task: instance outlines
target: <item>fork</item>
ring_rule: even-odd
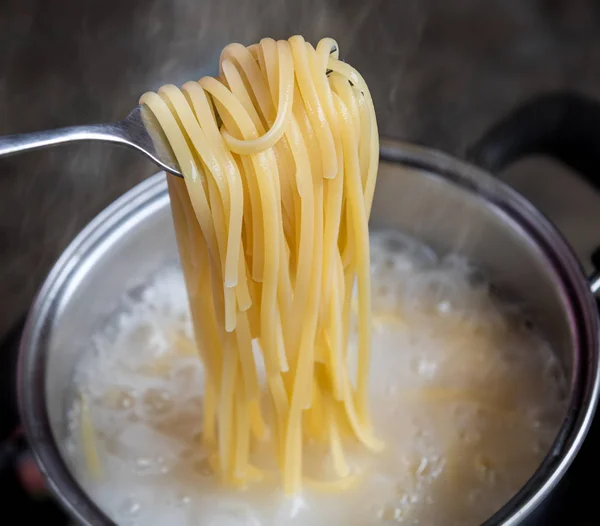
[[[74,126],[36,132],[19,134],[0,137],[0,157],[2,157],[77,141],[100,141],[112,143],[132,148],[144,154],[162,169],[174,175],[182,177],[181,171],[174,154],[161,128],[153,114],[146,105],[140,104],[130,112],[124,120],[114,123]]]

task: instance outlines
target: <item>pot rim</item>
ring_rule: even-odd
[[[569,407],[551,450],[525,485],[499,510],[486,521],[483,526],[497,525],[514,526],[529,516],[545,499],[562,479],[578,452],[590,428],[600,392],[599,349],[599,321],[595,303],[587,280],[571,248],[551,222],[521,195],[483,170],[440,151],[395,140],[381,139],[379,160],[409,166],[449,180],[465,189],[476,193],[516,221],[535,242],[537,248],[549,263],[569,309],[568,315],[576,338],[577,356],[586,357],[575,361]],[[87,494],[71,473],[52,432],[46,401],[46,365],[49,335],[71,279],[81,268],[82,262],[112,236],[125,233],[169,201],[164,172],[158,172],[119,197],[84,227],[62,254],[51,270],[39,291],[28,314],[19,349],[17,394],[23,428],[39,467],[54,494],[72,516],[84,524],[115,525]]]

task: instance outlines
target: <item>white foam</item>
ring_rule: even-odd
[[[198,358],[185,353],[174,353],[171,344],[175,332],[191,338],[185,290],[179,268],[166,269],[146,288],[123,298],[123,306],[111,326],[93,338],[93,353],[86,354],[78,366],[75,381],[88,400],[102,465],[101,477],[94,481],[86,471],[78,438],[79,407],[76,399],[69,413],[71,435],[68,446],[78,476],[91,495],[119,525],[287,525],[442,524],[446,526],[480,523],[512,496],[534,471],[554,440],[564,409],[565,380],[549,347],[539,333],[525,328],[518,310],[500,303],[491,295],[488,283],[478,278],[466,261],[455,256],[439,260],[431,250],[404,236],[388,232],[372,235],[371,257],[374,327],[371,372],[371,402],[376,430],[388,446],[381,456],[366,455],[360,448],[348,447],[351,464],[366,471],[360,487],[340,495],[323,495],[307,491],[292,500],[284,498],[277,486],[265,483],[242,492],[228,491],[218,488],[199,442],[202,405],[203,376]],[[311,462],[324,472],[330,463],[319,458]],[[349,353],[351,362],[356,343],[352,341]]]

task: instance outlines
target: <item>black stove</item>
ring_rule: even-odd
[[[19,342],[24,322],[20,321],[0,344],[0,494],[2,495],[3,513],[6,517],[5,522],[0,516],[0,523],[39,524],[66,525],[70,522],[68,517],[50,494],[44,491],[32,491],[27,489],[28,485],[24,480],[27,464],[31,465],[32,460],[25,441],[20,432],[19,420],[16,401],[16,366]],[[12,520],[7,517],[18,517],[18,521]]]

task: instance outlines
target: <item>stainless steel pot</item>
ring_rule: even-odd
[[[599,391],[599,317],[591,289],[597,290],[600,284],[598,277],[590,285],[568,245],[551,223],[524,198],[481,169],[438,152],[404,143],[383,141],[381,151],[380,171],[370,226],[399,229],[424,241],[440,252],[459,251],[489,274],[497,285],[526,304],[551,339],[570,382],[568,411],[552,448],[536,472],[516,496],[484,524],[512,525],[537,522],[580,448],[590,426],[596,407]],[[93,220],[68,247],[49,275],[30,312],[21,342],[18,387],[23,425],[38,462],[56,496],[79,522],[89,525],[113,524],[81,489],[61,449],[67,432],[66,412],[72,376],[79,354],[85,352],[92,332],[103,323],[123,292],[139,285],[159,269],[177,258],[164,173],[156,175],[129,191]]]

